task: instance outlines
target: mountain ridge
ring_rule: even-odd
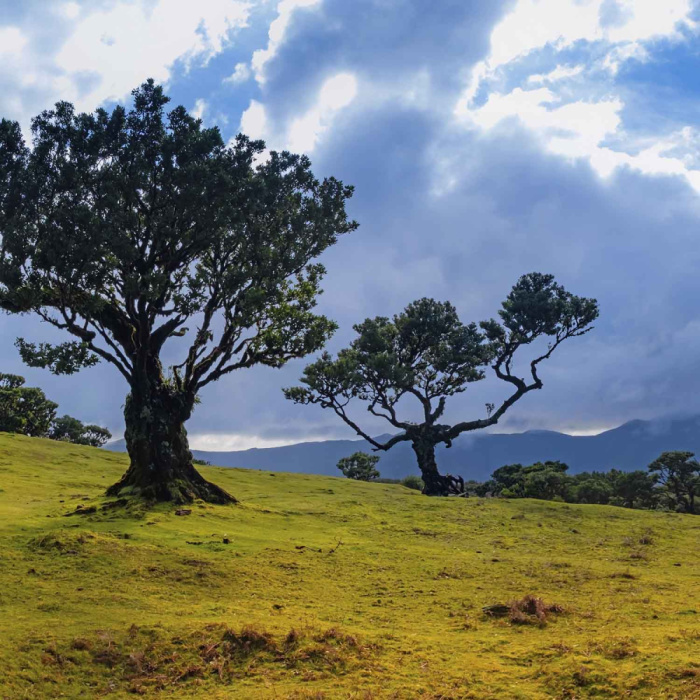
[[[517,433],[464,434],[454,441],[452,448],[437,447],[437,461],[442,472],[462,475],[465,479],[486,480],[497,467],[514,463],[530,464],[538,461],[559,460],[568,464],[572,473],[594,470],[603,471],[615,468],[625,471],[643,469],[663,451],[684,450],[700,453],[700,415],[681,418],[666,418],[649,421],[635,419],[596,435],[576,436],[549,430],[533,430]],[[238,467],[284,472],[337,475],[336,461],[357,451],[372,451],[371,445],[361,438],[312,442],[302,442],[291,445],[268,448],[254,448],[224,452],[193,450],[195,457],[223,467]],[[409,443],[401,443],[386,453],[382,453],[378,468],[384,478],[399,478],[419,472]],[[122,440],[107,444],[105,448],[114,451],[126,451]]]

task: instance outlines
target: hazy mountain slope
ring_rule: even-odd
[[[456,441],[451,449],[438,448],[438,460],[442,470],[482,481],[496,468],[509,463],[530,463],[543,460],[560,460],[569,464],[573,473],[586,470],[618,468],[625,470],[644,468],[664,450],[688,450],[700,453],[700,415],[688,418],[650,421],[635,420],[595,436],[572,436],[552,431],[531,431],[513,434],[482,434],[464,435]],[[358,450],[371,451],[370,446],[363,440],[336,440],[230,452],[214,452],[194,451],[197,457],[221,466],[254,468],[277,471],[335,475],[337,460]],[[382,453],[379,467],[383,477],[398,478],[417,471],[413,454],[409,444],[400,444],[387,453]],[[107,446],[113,450],[124,451],[124,442],[120,441]]]

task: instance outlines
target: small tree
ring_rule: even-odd
[[[380,458],[377,456],[358,451],[348,457],[341,458],[337,463],[337,467],[347,478],[362,481],[372,481],[380,477],[380,472],[375,468]]]
[[[264,143],[239,135],[227,146],[217,128],[205,128],[181,106],[165,114],[168,101],[161,88],[149,80],[133,93],[133,107],[78,115],[71,104],[63,102],[32,120],[33,148],[26,147],[19,124],[2,119],[0,126],[0,308],[13,313],[31,312],[76,339],[58,346],[17,341],[24,362],[68,374],[103,359],[118,369],[130,387],[125,405],[126,439],[131,465],[121,481],[108,490],[109,495],[133,494],[156,500],[231,502],[233,497],[207,481],[194,469],[184,426],[202,389],[231,372],[261,364],[276,367],[321,348],[336,327],[329,319],[313,313],[324,269],[312,262],[341,235],[357,227],[346,215],[345,204],[353,191],[334,178],[317,181],[305,156],[273,152],[263,161]],[[182,354],[168,369],[160,361],[165,345],[177,345]]]
[[[650,472],[658,477],[660,483],[666,487],[675,502],[676,508],[687,513],[696,513],[696,499],[700,499],[700,463],[694,457],[694,453],[682,451],[663,452],[648,468]]]
[[[47,399],[41,388],[25,387],[25,379],[17,375],[0,373],[0,432],[17,433],[33,437],[42,437],[47,435],[54,420],[58,405]]]
[[[68,415],[64,415],[54,420],[48,433],[48,437],[55,440],[70,442],[76,444],[85,445],[95,447],[102,447],[112,436],[108,429],[95,425],[85,425],[77,419]]]
[[[435,458],[435,446],[444,443],[448,448],[459,434],[495,425],[509,408],[529,392],[543,388],[538,368],[565,340],[587,333],[598,314],[597,301],[572,295],[556,283],[551,275],[532,273],[520,278],[502,305],[499,322],[493,319],[477,325],[461,323],[453,305],[428,299],[417,300],[392,319],[377,317],[355,326],[358,337],[334,359],[327,352],[304,370],[302,381],[305,386],[285,389],[286,398],[300,404],[317,404],[334,412],[377,450],[386,450],[403,441],[412,443],[425,485],[424,494],[442,495],[464,492],[464,479],[440,475]],[[488,365],[498,378],[512,387],[512,393],[497,407],[488,403],[485,417],[450,425],[439,424],[448,398],[465,391],[469,384],[484,379]],[[366,400],[369,413],[387,420],[398,432],[383,443],[373,438],[348,414],[348,404],[354,399]],[[549,338],[548,347],[529,361],[526,378],[514,374],[513,364],[517,352],[543,337]],[[418,402],[422,415],[419,423],[398,417],[399,401],[410,397]]]

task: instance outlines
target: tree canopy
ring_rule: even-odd
[[[573,503],[606,504],[635,508],[655,508],[664,494],[658,487],[654,476],[644,471],[626,472],[615,469],[607,471],[580,472],[573,475],[568,474],[568,466],[558,461],[545,461],[526,466],[518,464],[504,466],[494,471],[490,480],[476,486],[474,490],[477,494],[483,496],[488,494],[508,498],[535,498],[547,500],[562,500]]]
[[[58,404],[49,400],[41,389],[33,387],[26,387],[24,377],[12,374],[0,373],[0,432],[16,433],[34,437],[42,437],[48,434],[55,417]]]
[[[341,350],[335,359],[328,352],[304,369],[301,386],[284,389],[286,397],[299,404],[316,404],[331,410],[377,450],[386,450],[403,441],[411,442],[423,475],[426,494],[463,493],[464,485],[462,478],[439,475],[433,449],[442,442],[448,447],[462,433],[495,425],[508,409],[526,394],[543,386],[538,369],[564,341],[587,333],[599,313],[596,300],[573,295],[556,282],[552,275],[532,273],[519,278],[498,311],[500,319],[468,324],[461,323],[453,304],[427,299],[417,300],[392,318],[376,317],[354,326],[357,336],[348,348]],[[470,384],[483,380],[489,366],[497,378],[511,386],[511,392],[499,405],[487,404],[485,416],[449,425],[439,423],[449,398],[465,391]],[[366,402],[369,413],[385,420],[398,432],[382,443],[369,435],[349,413],[349,405],[355,399]],[[544,336],[549,341],[547,346],[528,360],[526,377],[519,376],[514,369],[515,355]],[[422,417],[417,423],[399,415],[399,403],[404,399],[417,400]]]
[[[130,492],[156,499],[230,501],[230,497],[194,471],[183,425],[192,412],[198,393],[207,385],[236,370],[260,364],[276,367],[321,348],[336,327],[332,321],[313,312],[324,269],[312,261],[357,224],[346,216],[345,204],[353,189],[332,177],[320,181],[313,176],[308,158],[286,152],[266,152],[264,143],[239,135],[226,145],[218,128],[206,128],[180,105],[166,113],[168,98],[152,80],[133,91],[133,106],[80,114],[66,101],[32,120],[32,147],[26,146],[19,124],[2,119],[0,130],[0,307],[12,313],[31,312],[74,338],[58,346],[19,340],[17,344],[26,363],[69,374],[102,359],[114,365],[129,384],[130,392],[125,411],[131,467],[113,493]],[[160,356],[166,343],[179,339],[180,359],[163,368]]]
[[[685,451],[671,451],[663,453],[648,466],[649,472],[655,475],[673,497],[676,509],[689,513],[696,513],[696,501],[700,499],[700,463],[694,457],[694,453]]]

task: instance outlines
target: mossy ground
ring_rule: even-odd
[[[174,506],[103,508],[102,492],[126,470],[126,456],[67,444],[0,434],[0,698],[174,697],[179,698],[700,698],[700,521],[698,517],[526,500],[431,499],[396,485],[358,483],[340,479],[246,470],[203,468],[203,473],[242,501],[236,506],[193,505],[190,515],[176,515]],[[565,608],[543,626],[484,616],[481,607],[521,598],[531,593]],[[71,515],[79,504],[91,514]]]

